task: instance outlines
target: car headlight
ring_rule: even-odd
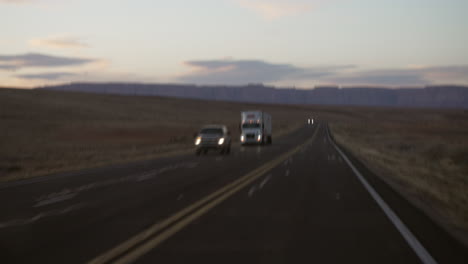
[[[241,142],[244,142],[245,140],[244,134],[243,136],[242,134],[240,138]]]
[[[262,135],[260,133],[257,138],[257,141],[261,141],[261,139]]]
[[[195,145],[199,145],[201,142],[201,137],[197,137],[195,141]]]
[[[218,145],[222,145],[224,142],[224,138],[220,138],[218,141]]]

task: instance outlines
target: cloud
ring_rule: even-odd
[[[273,0],[268,1],[264,0],[235,0],[239,5],[244,8],[252,11],[258,14],[262,17],[268,20],[272,20],[288,16],[296,15],[302,13],[309,12],[312,8],[312,4],[309,2],[319,2],[319,0],[316,0],[305,2],[278,0]]]
[[[82,48],[89,47],[89,45],[83,42],[78,38],[74,37],[50,37],[52,38],[38,39],[33,39],[29,41],[30,44],[34,46],[39,46],[51,48],[61,48],[59,49],[68,48]]]
[[[388,86],[411,85],[424,85],[428,83],[422,74],[409,70],[374,70],[372,71],[360,71],[351,73],[343,74],[338,74],[330,78],[324,79],[328,82],[339,84],[348,85],[384,85]]]
[[[49,67],[72,66],[81,65],[98,61],[93,59],[83,58],[68,57],[47,55],[38,53],[26,53],[28,54],[16,55],[0,55],[0,69],[17,70],[22,68],[31,67]]]
[[[13,77],[26,80],[39,80],[48,81],[71,82],[152,82],[159,81],[153,76],[148,76],[140,74],[136,74],[129,72],[106,70],[94,70],[90,71],[62,72],[45,72],[22,74],[13,75]]]
[[[152,75],[148,75],[123,71],[118,71],[110,69],[94,69],[92,70],[67,71],[59,71],[55,72],[51,71],[47,72],[34,72],[23,74],[9,75],[2,80],[2,85],[6,87],[13,87],[32,88],[47,85],[51,85],[76,82],[133,82],[144,83],[167,82],[167,80],[160,79]]]
[[[15,65],[3,64],[5,65],[0,64],[0,70],[13,70],[17,67]]]
[[[428,66],[420,65],[397,68],[364,70],[355,65],[340,65],[305,67],[300,67],[290,64],[277,64],[259,60],[243,60],[222,59],[218,60],[196,60],[184,62],[190,67],[190,71],[177,77],[176,81],[201,84],[241,85],[251,83],[264,83],[284,86],[297,85],[310,87],[319,84],[354,85],[404,86],[418,86],[440,84],[468,84],[468,65]]]
[[[56,80],[61,79],[64,77],[69,77],[77,75],[76,73],[64,72],[50,72],[52,73],[48,73],[28,74],[22,74],[16,75],[14,76],[23,79],[27,79],[46,80]]]
[[[332,82],[337,84],[350,85],[381,85],[396,86],[415,85],[448,84],[468,84],[468,65],[435,66],[412,66],[395,69],[385,69],[362,71],[358,71],[346,73],[342,73],[323,79],[328,82]]]
[[[354,67],[353,65],[328,66],[309,68],[303,68],[288,64],[276,64],[267,62],[260,60],[239,60],[224,59],[220,60],[197,60],[184,62],[186,65],[192,68],[192,71],[184,75],[177,77],[178,81],[202,84],[228,84],[233,85],[237,84],[258,83],[270,83],[280,81],[286,79],[312,79],[332,75],[337,71]]]
[[[453,65],[449,66],[444,66],[422,67],[414,70],[421,73],[425,75],[426,78],[431,79],[463,79],[468,80],[468,65]]]

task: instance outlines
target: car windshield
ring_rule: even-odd
[[[244,123],[242,126],[242,128],[259,128],[260,126],[260,124],[258,123]]]
[[[200,131],[200,134],[223,134],[223,130],[219,128],[205,128]]]

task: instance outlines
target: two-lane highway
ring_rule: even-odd
[[[409,239],[356,174],[359,166],[352,168],[344,153],[340,153],[329,136],[326,123],[311,125],[275,141],[271,146],[234,148],[230,156],[207,155],[203,156],[188,155],[52,176],[0,186],[0,261],[7,263],[185,263],[190,262],[227,263],[284,263],[299,262],[336,263],[466,263],[467,254],[464,248],[398,195],[365,170],[361,176],[369,181],[383,201],[389,201],[388,206],[411,235]]]

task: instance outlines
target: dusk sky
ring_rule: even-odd
[[[0,0],[0,86],[19,86],[23,87],[80,81],[95,82],[115,81],[138,82],[164,82],[237,85],[251,83],[261,83],[279,86],[307,88],[322,84],[355,85],[415,86],[437,84],[468,84],[468,0],[462,0],[262,0],[194,0],[190,1],[126,0]]]

